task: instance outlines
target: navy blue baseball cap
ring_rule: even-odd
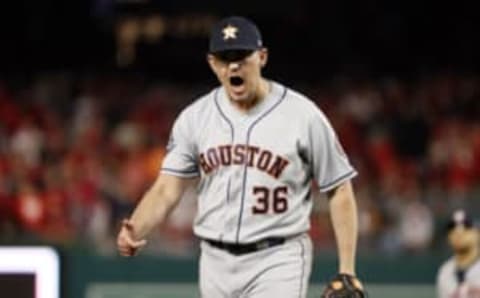
[[[233,16],[222,19],[214,25],[210,33],[209,50],[210,53],[216,53],[231,50],[257,50],[263,47],[263,44],[261,34],[256,25],[250,20],[246,18],[237,16]]]
[[[466,211],[462,209],[457,209],[459,210],[454,211],[449,220],[447,224],[447,231],[449,231],[453,229],[458,226],[462,226],[468,229],[476,226],[476,224],[471,216]]]

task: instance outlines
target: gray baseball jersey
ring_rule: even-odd
[[[330,190],[345,181],[354,177],[356,173],[342,149],[328,120],[315,104],[304,96],[277,83],[271,81],[271,91],[260,103],[247,113],[241,112],[232,105],[223,87],[216,88],[187,107],[175,121],[161,172],[182,177],[200,177],[198,192],[198,209],[193,230],[198,237],[236,243],[248,243],[269,237],[285,237],[303,233],[309,229],[309,216],[312,208],[311,193],[311,180],[315,180],[322,192]]]
[[[476,298],[480,297],[480,260],[478,260],[470,267],[465,272],[464,281],[461,285],[458,281],[458,275],[454,258],[451,258],[444,263],[440,269],[437,276],[437,298]]]

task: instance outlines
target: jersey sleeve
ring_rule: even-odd
[[[197,163],[197,156],[196,151],[197,151],[194,139],[194,134],[190,127],[186,111],[184,110],[176,120],[173,126],[167,146],[167,153],[163,161],[160,172],[163,173],[176,176],[189,178],[190,177],[195,177],[200,175]]]
[[[447,298],[449,297],[451,293],[450,294],[448,288],[455,288],[457,283],[454,277],[453,270],[452,271],[448,270],[452,267],[450,259],[449,261],[445,262],[440,268],[437,273],[436,282],[436,290],[437,298]]]
[[[328,120],[320,110],[316,109],[315,113],[310,117],[308,126],[309,140],[309,147],[313,177],[318,185],[321,192],[326,192],[336,187],[342,183],[356,176],[357,172],[352,166],[339,141],[337,136]]]
[[[438,274],[437,272],[436,283],[436,290],[437,298],[446,298],[445,292],[442,288],[442,281],[441,270],[439,270]]]

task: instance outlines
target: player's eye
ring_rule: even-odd
[[[456,228],[458,224],[459,226],[459,223],[453,222],[449,222],[446,227],[446,230],[449,232]],[[473,228],[473,223],[470,221],[467,220],[460,223],[465,229],[469,229]]]
[[[453,222],[449,222],[446,227],[446,231],[449,232],[455,228],[456,224]]]
[[[216,58],[220,60],[228,63],[230,62],[241,61],[249,56],[254,52],[251,50],[229,50],[227,51],[223,51],[215,54]]]
[[[465,221],[464,223],[464,227],[467,229],[469,229],[473,228],[473,223],[470,221]]]

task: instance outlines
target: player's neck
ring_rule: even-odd
[[[478,260],[480,256],[480,250],[478,244],[470,249],[465,251],[464,253],[458,254],[455,255],[455,259],[457,267],[461,269],[466,269]]]
[[[250,100],[248,100],[240,102],[236,102],[234,103],[237,108],[242,112],[246,113],[259,104],[265,99],[270,91],[271,85],[267,80],[262,77],[255,92]]]

